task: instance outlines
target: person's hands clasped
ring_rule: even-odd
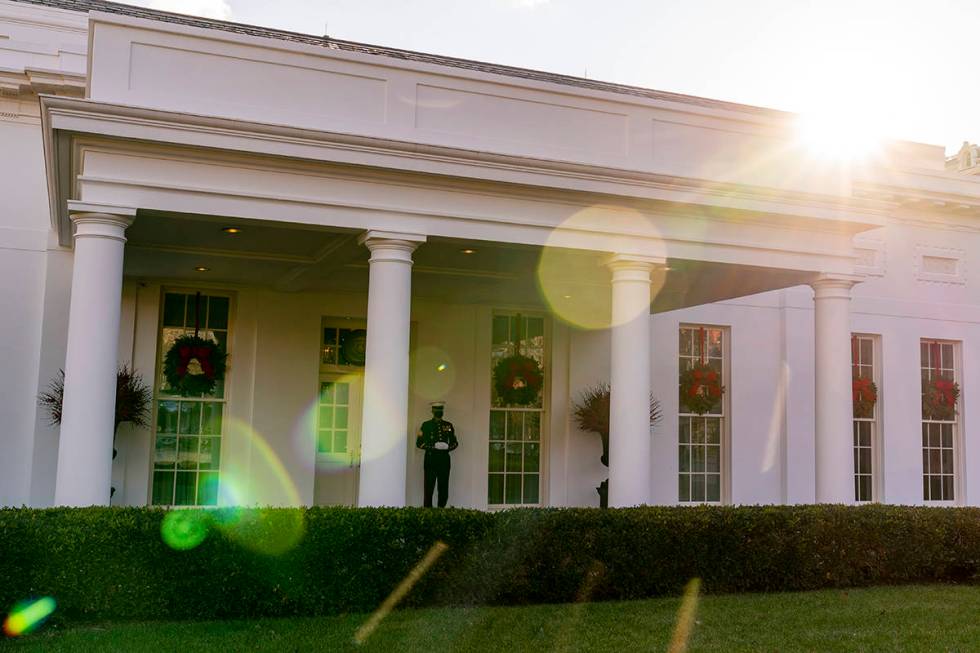
[[[448,450],[449,448],[449,444],[445,442],[438,442],[434,443],[433,447],[438,450]]]

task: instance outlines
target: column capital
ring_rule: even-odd
[[[651,273],[657,269],[667,270],[667,258],[624,254],[612,254],[604,259],[602,263],[613,272],[613,282],[631,280],[648,281]]]
[[[425,235],[410,233],[373,230],[367,230],[358,237],[358,243],[367,247],[371,253],[370,262],[387,261],[412,263],[412,254],[418,246],[428,240]]]
[[[68,200],[68,208],[71,221],[74,227],[74,239],[89,237],[114,239],[125,242],[125,230],[132,224],[136,214],[136,208]]]
[[[834,274],[822,273],[809,283],[814,292],[815,299],[832,298],[850,298],[850,290],[858,283],[863,281],[864,277],[860,275]]]

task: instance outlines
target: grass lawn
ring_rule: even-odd
[[[369,651],[598,651],[665,650],[675,622],[680,599],[657,599],[645,601],[516,607],[403,610],[389,615],[361,648],[352,645],[353,632],[365,621],[367,615],[215,622],[146,622],[50,627],[16,640],[0,641],[0,648],[28,651],[220,651],[364,650]],[[800,593],[708,596],[700,600],[689,651],[980,651],[980,586],[914,586]]]

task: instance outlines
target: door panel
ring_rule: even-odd
[[[323,374],[319,379],[316,422],[316,471],[314,489],[314,505],[356,505],[360,444],[361,403],[364,376],[360,374]]]

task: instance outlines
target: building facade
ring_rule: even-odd
[[[598,485],[608,477],[609,504],[879,502],[980,506],[980,448],[971,445],[980,409],[980,268],[980,187],[969,147],[947,163],[942,147],[896,142],[860,162],[819,160],[796,139],[792,115],[755,107],[147,10],[94,0],[0,0],[0,295],[2,335],[0,505],[422,505],[422,454],[413,443],[431,402],[443,400],[461,444],[453,454],[449,505],[476,508],[599,505]],[[227,369],[206,393],[178,392],[163,372],[174,342],[192,333],[226,350]],[[154,389],[149,428],[114,427],[115,371],[121,363],[135,368]],[[587,389],[603,382],[612,385],[608,468],[600,462],[601,438],[578,429],[573,407]],[[686,393],[691,369],[715,373],[724,392],[699,406]],[[61,424],[54,426],[36,398],[65,370]],[[931,410],[922,396],[945,392],[959,394],[950,410]],[[662,417],[650,427],[649,396],[658,399]],[[874,402],[860,393],[874,382]]]

